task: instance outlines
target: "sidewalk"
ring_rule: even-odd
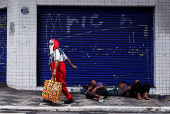
[[[170,96],[166,96],[166,100],[160,102],[157,96],[152,95],[150,96],[150,100],[138,100],[134,98],[123,97],[117,96],[110,96],[104,100],[106,101],[102,103],[100,103],[97,101],[86,99],[84,95],[76,93],[70,93],[74,96],[75,102],[71,104],[67,105],[64,104],[64,100],[66,100],[65,96],[62,93],[61,102],[59,103],[53,103],[43,102],[41,96],[41,91],[33,91],[17,90],[3,86],[0,86],[0,110],[14,110],[35,111],[56,111],[63,112],[61,111],[80,112],[131,112],[131,113],[135,112],[139,112],[143,113],[148,112],[169,112],[170,114]]]

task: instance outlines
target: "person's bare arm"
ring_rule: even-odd
[[[90,85],[85,93],[85,96],[89,90],[90,91],[93,87],[91,86]]]
[[[100,84],[100,86],[93,89],[92,92],[93,93],[95,94],[97,89],[101,87],[105,87],[104,86],[103,84]]]
[[[54,77],[56,75],[57,67],[58,69],[59,60],[56,60],[55,62],[55,66],[52,76]]]
[[[125,86],[118,89],[118,95],[121,96],[125,94],[127,90],[128,90],[132,87],[127,87]]]
[[[68,64],[69,62],[69,64],[73,69],[77,69],[77,67],[73,65],[69,59],[68,57],[66,60]]]
[[[126,91],[131,89],[131,86],[129,86],[126,90],[125,88]]]
[[[101,83],[99,87],[96,88],[104,87],[103,83],[102,85]]]

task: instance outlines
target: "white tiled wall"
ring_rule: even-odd
[[[7,47],[8,51],[7,52],[7,84],[11,87],[19,89],[36,90],[42,90],[42,87],[36,87],[36,60],[37,28],[37,5],[43,5],[50,6],[48,5],[77,6],[113,6],[113,7],[117,6],[140,7],[144,6],[145,7],[149,6],[155,7],[154,28],[154,84],[156,88],[152,88],[150,92],[152,94],[159,92],[165,94],[170,94],[170,0],[0,0],[0,8],[7,7],[8,13],[7,17],[8,25],[8,34],[7,41],[8,39]],[[15,22],[15,34],[12,36],[9,35],[10,22]],[[29,14],[24,16],[21,12],[21,8],[26,5],[29,9]]]
[[[14,1],[8,1],[7,4],[7,74],[6,72],[7,76],[7,83],[10,87],[17,88],[17,83],[16,81],[18,78],[16,70],[17,66],[17,46],[16,42],[17,38],[16,34],[18,29],[17,24],[18,24],[16,20],[17,20],[17,9],[16,4],[17,6],[17,0],[12,0]],[[10,30],[9,32],[10,24],[10,23],[14,23],[15,27],[15,31],[14,35],[10,35]]]

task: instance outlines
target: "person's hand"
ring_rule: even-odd
[[[94,88],[92,91],[92,93],[96,93],[96,89],[98,88]]]
[[[126,91],[131,89],[131,87],[127,87],[129,88],[125,89]]]
[[[89,85],[88,90],[90,90],[94,87],[90,86]]]
[[[72,65],[73,70],[74,69],[77,69],[77,66]]]
[[[131,88],[132,87],[128,87],[129,91]]]
[[[85,93],[86,96],[88,91],[89,91],[94,87],[91,86],[90,85]]]
[[[56,73],[57,72],[53,72],[52,75],[52,77],[55,77]]]

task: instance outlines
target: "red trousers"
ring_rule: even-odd
[[[69,93],[67,88],[66,87],[65,76],[66,78],[66,71],[65,62],[59,62],[58,68],[57,68],[55,77],[56,77],[57,82],[62,82],[63,83],[62,88],[62,92],[67,98],[69,101],[72,97],[73,96]],[[55,66],[55,62],[52,62],[50,66],[51,68],[51,72],[53,73]]]

